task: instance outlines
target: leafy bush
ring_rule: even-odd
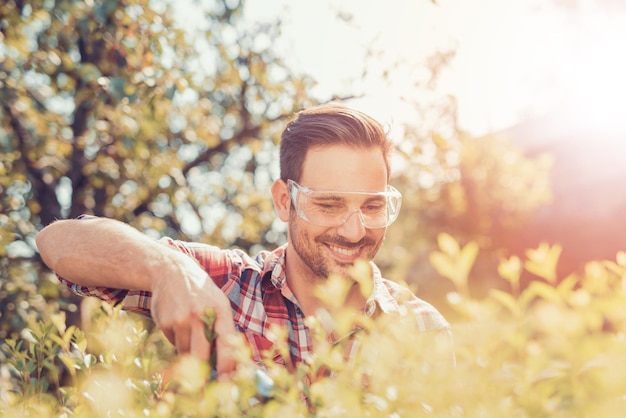
[[[626,405],[622,383],[626,380],[626,312],[626,253],[618,253],[616,260],[589,263],[584,274],[557,279],[553,273],[559,253],[558,246],[543,245],[527,252],[525,260],[514,257],[502,261],[498,274],[511,284],[511,293],[494,290],[485,300],[470,299],[464,291],[466,278],[475,253],[472,246],[461,248],[450,236],[440,236],[440,252],[433,254],[433,263],[440,273],[454,280],[460,291],[449,295],[449,302],[462,319],[453,324],[456,367],[447,353],[445,340],[417,332],[398,317],[384,316],[372,321],[344,309],[340,298],[342,281],[332,277],[319,294],[328,294],[334,288],[335,303],[330,305],[329,314],[310,318],[308,323],[317,344],[314,358],[290,372],[267,359],[262,373],[252,361],[243,340],[235,354],[240,364],[231,380],[210,380],[210,365],[186,356],[177,356],[159,332],[152,330],[150,322],[93,300],[89,330],[67,327],[62,314],[53,315],[48,322],[33,322],[19,339],[7,339],[2,346],[3,362],[0,377],[0,413],[6,416],[68,416],[183,417],[363,416],[380,417],[420,416],[453,417],[620,417]],[[356,321],[364,330],[354,334],[359,353],[348,362],[343,360],[348,338],[329,342],[329,335],[343,335],[351,331]],[[523,268],[543,278],[521,290],[517,284]],[[280,351],[287,352],[283,330],[275,329],[271,337]]]

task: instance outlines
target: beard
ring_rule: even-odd
[[[347,277],[347,269],[353,263],[339,263],[331,258],[328,254],[326,247],[330,244],[346,248],[362,248],[360,257],[369,261],[374,257],[381,245],[384,237],[377,241],[370,237],[366,236],[357,242],[351,242],[340,236],[328,233],[320,235],[312,239],[309,234],[306,228],[307,221],[301,219],[294,213],[290,218],[288,230],[292,247],[305,266],[316,276],[320,278],[328,278],[331,273],[337,273]]]

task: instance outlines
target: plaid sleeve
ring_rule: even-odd
[[[67,287],[73,292],[78,295],[86,297],[95,297],[109,303],[116,305],[121,303],[124,309],[130,311],[139,313],[150,317],[150,307],[151,293],[147,291],[132,290],[101,287],[93,287],[80,285],[72,282],[57,275],[59,282]]]
[[[172,248],[180,251],[196,260],[200,266],[222,290],[226,290],[232,284],[231,280],[243,262],[233,263],[233,258],[237,259],[239,256],[239,251],[225,251],[216,246],[200,243],[179,241],[166,237],[160,240],[159,242]]]
[[[78,295],[88,297],[96,297],[105,301],[110,302],[115,304],[121,302],[125,297],[129,290],[100,287],[95,287],[83,286],[72,282],[58,275],[57,276],[58,280],[72,291]]]
[[[397,305],[398,309],[405,309],[414,314],[418,327],[421,331],[442,330],[446,330],[450,328],[450,324],[436,308],[429,303],[417,297],[407,288],[391,281],[385,280],[383,282],[391,297]]]
[[[421,299],[412,293],[409,289],[394,282],[385,280],[384,283],[389,292],[389,294],[396,303],[399,310],[408,313],[412,313],[416,321],[417,328],[427,336],[431,345],[430,355],[434,356],[433,359],[441,360],[454,366],[456,365],[456,358],[451,327],[449,323],[439,311],[429,303]]]
[[[450,327],[448,322],[438,310],[428,303],[416,297],[416,298],[405,305],[414,312],[420,329],[424,331],[449,329]]]

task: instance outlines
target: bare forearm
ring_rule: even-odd
[[[181,254],[160,244],[131,227],[118,221],[102,218],[58,221],[43,229],[37,236],[37,245],[44,262],[55,272],[66,279],[81,285],[90,286],[101,286],[115,288],[151,290],[151,279],[158,272],[164,272],[164,268],[176,260],[181,261]]]
[[[217,334],[216,346],[219,351],[217,369],[219,374],[229,374],[235,367],[235,360],[229,355],[233,351],[228,338],[235,333],[229,300],[194,259],[183,253],[159,243],[127,225],[110,219],[96,218],[90,219],[57,221],[42,230],[37,236],[37,244],[44,262],[61,277],[83,286],[146,290],[151,291],[150,302],[151,315],[157,325],[171,342],[175,344],[180,353],[189,353],[208,361],[212,349],[204,334],[204,324],[201,317],[208,307],[216,312],[214,330]]]

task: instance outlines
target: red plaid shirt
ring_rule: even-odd
[[[160,242],[174,247],[196,259],[206,272],[230,299],[235,326],[246,338],[251,348],[253,359],[261,363],[263,350],[271,349],[273,343],[265,337],[273,324],[288,328],[288,342],[291,359],[290,365],[278,355],[273,360],[290,367],[294,366],[313,353],[311,334],[305,323],[305,317],[298,302],[286,282],[285,265],[285,245],[271,252],[263,251],[252,257],[240,250],[224,250],[204,244],[183,242],[165,238]],[[404,287],[383,278],[374,263],[370,263],[373,271],[374,289],[363,310],[369,316],[379,312],[385,313],[413,312],[419,329],[423,331],[440,330],[449,333],[449,324],[433,306],[411,294]],[[144,291],[81,286],[59,277],[60,281],[78,294],[85,296],[94,296],[113,303],[122,303],[125,309],[150,315],[150,292]]]

